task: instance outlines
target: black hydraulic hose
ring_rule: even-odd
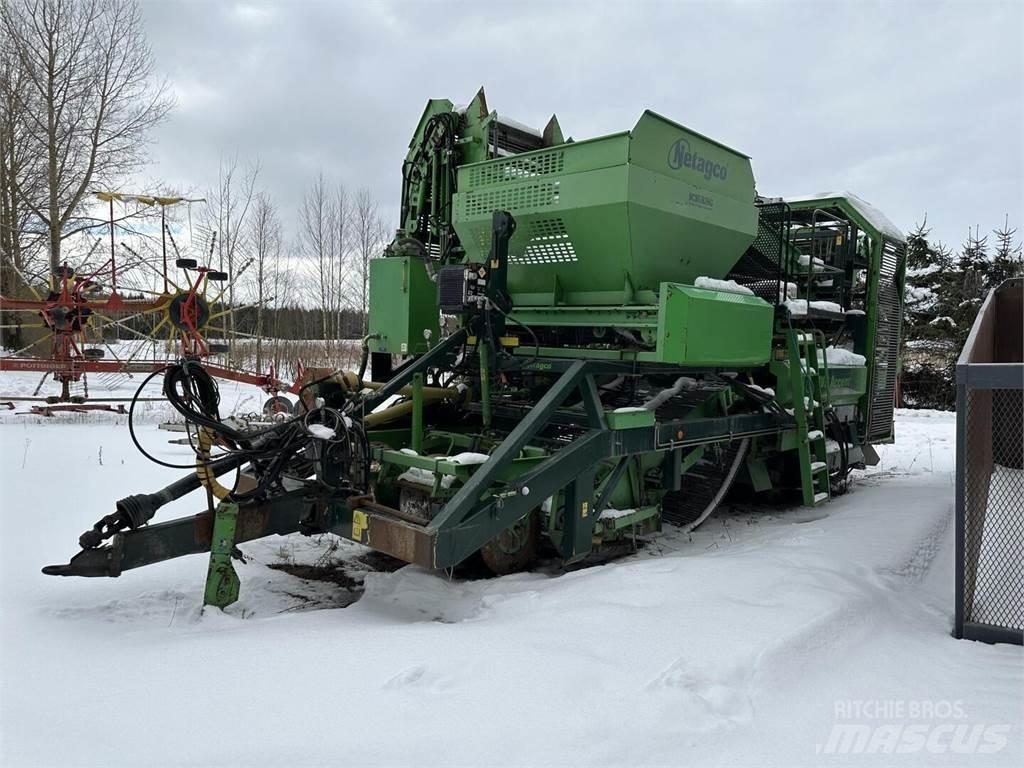
[[[379,334],[370,334],[363,337],[361,343],[361,353],[360,364],[357,376],[357,386],[361,387],[367,366],[370,352],[369,343],[370,339],[379,338]]]
[[[146,458],[157,465],[173,469],[195,469],[196,463],[187,464],[173,464],[156,458],[143,448],[135,432],[134,418],[135,408],[140,399],[143,390],[150,381],[160,374],[164,373],[173,366],[168,365],[156,370],[147,377],[139,386],[129,405],[128,418],[128,429],[130,438],[138,451]]]

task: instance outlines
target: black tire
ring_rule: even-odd
[[[209,343],[208,348],[210,354],[226,354],[230,351],[229,345],[221,343]]]
[[[175,263],[176,267],[183,269],[194,269],[198,266],[196,259],[184,258],[178,258]]]
[[[282,415],[290,415],[293,411],[293,404],[289,398],[281,395],[277,395],[269,398],[263,405],[263,416],[268,419],[278,418]]]
[[[206,273],[207,280],[215,282],[223,282],[228,280],[228,273],[221,271],[210,271]]]
[[[540,523],[538,510],[533,510],[506,531],[483,546],[479,551],[482,561],[489,571],[496,576],[500,576],[527,570],[534,564],[538,556],[540,539]]]
[[[99,360],[105,358],[105,350],[100,348],[88,348],[83,350],[83,355],[86,359],[95,360]]]

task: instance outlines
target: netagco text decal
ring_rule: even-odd
[[[724,164],[717,163],[692,150],[687,139],[681,137],[671,147],[668,154],[668,164],[670,168],[677,170],[686,167],[704,175],[707,180],[714,178],[726,180],[727,168]]]

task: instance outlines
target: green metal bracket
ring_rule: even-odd
[[[211,605],[222,609],[238,600],[240,581],[233,567],[231,554],[235,546],[235,539],[239,508],[237,504],[229,502],[220,502],[214,513],[211,553],[204,596],[204,605]]]
[[[564,508],[564,531],[561,549],[561,554],[568,563],[580,560],[591,552],[596,514],[593,496],[594,488],[594,468],[591,466],[575,477],[566,488],[566,502]]]

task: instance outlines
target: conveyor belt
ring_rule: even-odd
[[[749,440],[736,440],[721,447],[712,447],[707,450],[704,458],[683,475],[681,489],[666,494],[662,502],[662,522],[687,530],[692,530],[702,523],[716,508],[735,479],[736,472],[746,454]]]

